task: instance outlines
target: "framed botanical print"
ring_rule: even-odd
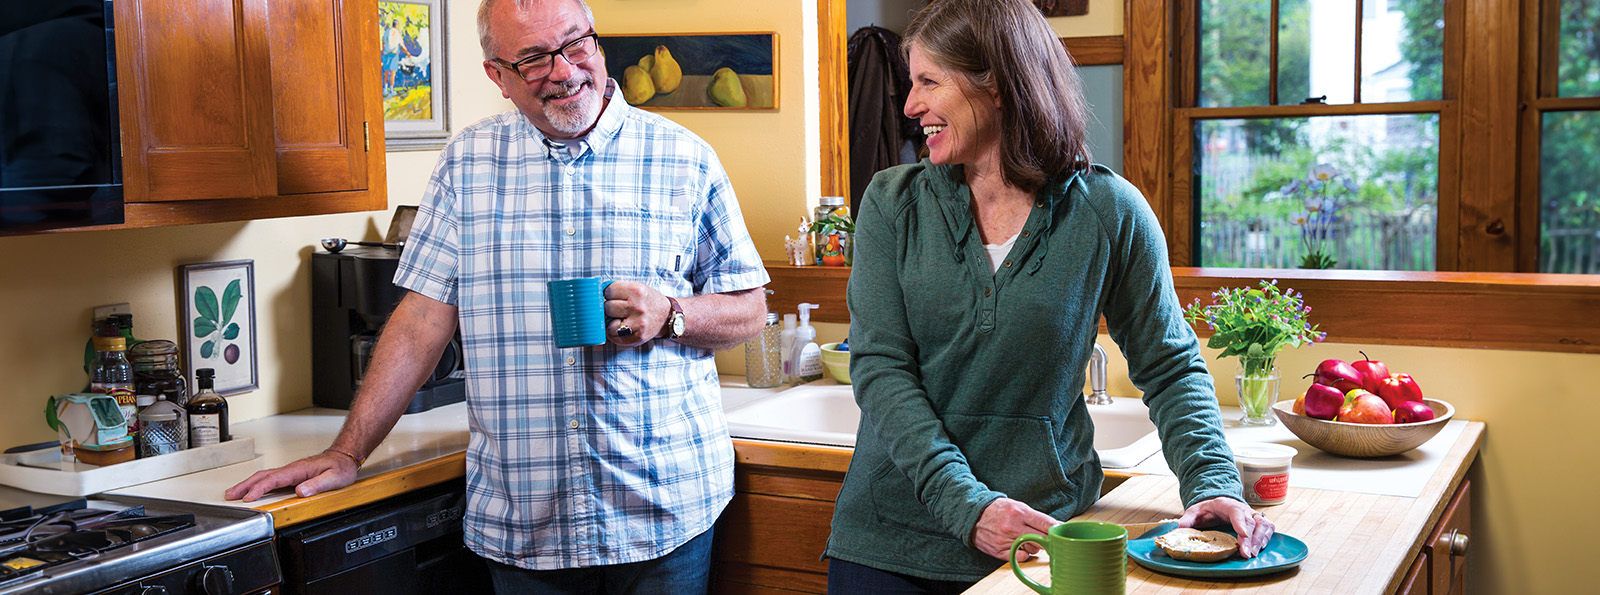
[[[185,373],[191,387],[196,387],[196,370],[206,368],[214,369],[214,390],[223,396],[247,392],[258,388],[256,339],[255,290],[252,259],[181,266],[183,321],[184,357]]]

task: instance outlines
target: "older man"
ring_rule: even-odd
[[[468,126],[444,149],[414,223],[395,281],[409,291],[390,319],[344,428],[327,452],[260,473],[228,490],[226,497],[253,500],[273,489],[294,485],[300,497],[349,485],[364,458],[388,433],[458,327],[465,345],[471,433],[467,456],[468,507],[464,535],[469,548],[488,559],[499,592],[705,592],[712,525],[732,496],[733,454],[722,417],[712,349],[739,344],[763,325],[766,275],[744,225],[732,188],[711,147],[680,125],[626,105],[607,73],[588,6],[580,0],[485,0],[477,17],[486,73],[517,108]],[[616,281],[604,291],[609,343],[598,347],[558,348],[552,343],[546,281],[599,276]]]

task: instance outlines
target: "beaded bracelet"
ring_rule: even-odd
[[[366,457],[358,457],[348,452],[331,447],[324,450],[324,454],[330,452],[342,455],[351,459],[358,467],[362,465],[366,459]]]

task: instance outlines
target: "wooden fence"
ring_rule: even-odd
[[[1347,214],[1323,230],[1327,237],[1322,246],[1338,261],[1335,268],[1349,269],[1431,271],[1436,269],[1436,241],[1435,224],[1433,216],[1420,217],[1374,216],[1361,213]],[[1201,266],[1279,268],[1298,268],[1307,251],[1303,238],[1305,231],[1301,226],[1285,220],[1248,221],[1205,218],[1201,225]]]

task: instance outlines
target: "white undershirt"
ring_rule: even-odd
[[[1002,244],[985,244],[985,248],[991,265],[992,273],[997,273],[1007,255],[1009,254],[1015,242],[1020,235],[1020,231],[1012,236]]]

